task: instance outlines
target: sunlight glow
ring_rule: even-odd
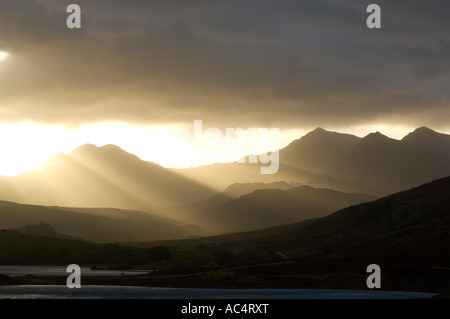
[[[3,51],[0,51],[0,61],[1,61],[7,58],[8,57],[8,53]]]
[[[76,148],[88,143],[93,144],[99,147],[109,144],[114,144],[126,151],[137,156],[143,160],[154,162],[165,167],[178,168],[197,166],[221,162],[232,162],[252,152],[245,149],[238,152],[232,147],[228,147],[232,141],[226,139],[220,140],[213,136],[204,135],[202,148],[195,147],[193,125],[187,125],[180,131],[181,125],[164,125],[140,126],[114,122],[107,123],[96,123],[73,128],[61,126],[51,126],[32,123],[0,123],[0,148],[2,156],[0,158],[0,175],[15,176],[40,165],[59,152],[67,153]],[[389,137],[398,139],[413,131],[414,127],[383,125],[379,124],[350,127],[322,127],[326,130],[352,134],[362,137],[371,132],[379,131]],[[290,142],[303,136],[315,128],[308,128],[307,130],[293,129],[279,129],[279,149],[287,146]],[[260,152],[271,150],[262,148]],[[220,128],[224,133],[227,128]],[[208,128],[205,124],[204,131]]]
[[[3,137],[0,141],[0,148],[2,155],[0,159],[0,175],[15,176],[37,167],[59,152],[67,153],[76,148],[88,143],[93,144],[99,147],[109,144],[114,144],[144,160],[156,163],[165,167],[180,168],[203,165],[218,162],[235,161],[240,157],[247,155],[245,150],[237,154],[232,148],[230,153],[223,148],[217,148],[217,139],[205,137],[203,143],[202,149],[194,148],[192,127],[186,126],[182,132],[179,125],[134,126],[122,123],[98,123],[81,126],[75,129],[62,126],[49,126],[33,123],[0,123],[0,133]],[[302,135],[303,131],[293,130],[280,131],[280,139],[279,146],[284,147],[294,139]],[[192,132],[190,136],[186,134],[186,131]],[[230,141],[223,140],[228,144]]]

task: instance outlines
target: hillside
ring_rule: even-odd
[[[53,207],[19,204],[11,202],[0,201],[0,224],[3,229],[13,229],[29,225],[35,225],[43,223],[52,225],[58,233],[73,237],[80,238],[84,240],[103,243],[129,241],[146,241],[160,239],[184,238],[194,235],[206,234],[199,227],[185,224],[169,218],[164,218],[139,211],[99,208],[77,208]]]

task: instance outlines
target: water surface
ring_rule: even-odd
[[[67,276],[70,274],[66,272],[67,266],[41,266],[19,265],[0,265],[0,274],[11,276],[23,276],[27,275],[40,276]],[[113,276],[130,275],[143,274],[151,272],[151,270],[136,271],[124,270],[91,270],[90,267],[81,267],[81,276]]]
[[[345,290],[323,289],[215,289],[193,288],[173,288],[151,287],[115,286],[84,285],[79,289],[70,289],[65,286],[55,285],[46,285],[42,286],[0,286],[0,299],[118,299],[414,299],[434,296],[434,293],[410,292],[382,291],[378,290]]]

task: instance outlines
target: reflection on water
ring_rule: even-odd
[[[142,287],[126,286],[83,286],[79,289],[70,289],[65,286],[51,285],[34,286],[29,285],[25,286],[0,286],[0,299],[90,299],[94,298],[107,299],[410,299],[432,297],[434,293],[410,292],[403,292],[372,290],[343,290],[321,289],[217,289],[183,288]],[[18,266],[0,265],[0,274],[15,276],[33,275],[38,276],[68,276],[65,266]],[[146,273],[150,271],[93,270],[87,267],[81,267],[82,276],[116,276]]]
[[[23,276],[27,275],[42,276],[67,276],[70,275],[66,272],[67,266],[49,266],[9,265],[0,265],[0,274],[12,276]],[[81,267],[81,276],[113,276],[130,275],[143,274],[151,272],[151,270],[140,271],[110,270],[92,270],[88,267]]]
[[[83,286],[79,289],[70,289],[65,286],[46,285],[48,286],[0,286],[0,299],[91,299],[95,298],[100,299],[414,299],[418,298],[431,297],[435,295],[431,293],[411,292],[403,292],[371,290],[342,290],[320,289],[213,289],[191,288],[171,288],[149,287],[111,286]]]

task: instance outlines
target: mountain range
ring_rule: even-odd
[[[322,172],[323,177],[309,181],[310,185],[331,187],[328,181],[332,181],[335,188],[351,191],[359,191],[379,196],[383,196],[425,183],[442,177],[450,175],[450,135],[441,134],[424,127],[418,129],[399,140],[389,138],[378,132],[367,135],[341,159]]]
[[[114,209],[121,209],[126,212],[140,211],[146,222],[154,222],[155,218],[176,227],[169,231],[159,232],[169,226],[139,228],[146,233],[142,238],[156,238],[151,233],[166,238],[168,233],[175,238],[199,234],[244,231],[296,222],[306,219],[324,216],[336,210],[414,187],[450,175],[450,135],[442,134],[422,126],[400,140],[391,139],[378,132],[369,134],[362,138],[347,134],[332,132],[319,128],[294,141],[280,151],[280,169],[276,175],[260,175],[260,164],[237,163],[217,164],[185,169],[170,169],[151,162],[144,161],[114,145],[98,147],[89,143],[66,154],[59,153],[37,168],[15,177],[0,176],[0,201],[29,205],[30,210],[37,205],[49,207],[85,207],[91,214],[93,208],[103,208],[109,212],[104,218],[110,218]],[[57,231],[65,233],[60,226],[70,224],[67,217],[57,225],[36,213],[35,217],[26,223],[46,222],[55,227]],[[96,240],[132,241],[124,236],[106,236],[99,236]],[[70,208],[71,218],[87,218],[83,210]],[[69,209],[58,208],[55,220],[67,215]],[[95,240],[78,233],[67,233],[67,235]],[[121,218],[108,222],[125,221],[129,213],[124,213]],[[2,228],[10,227],[3,218]],[[197,228],[186,228],[186,224],[194,224]],[[100,222],[84,221],[99,226]],[[98,219],[98,209],[93,216]]]
[[[314,130],[279,151],[280,166],[278,174],[256,176],[256,167],[247,166],[247,172],[245,164],[226,164],[227,171],[223,169],[225,164],[215,164],[197,168],[190,168],[178,170],[183,175],[202,183],[207,183],[207,179],[216,181],[216,187],[224,175],[231,176],[233,166],[239,174],[239,181],[256,182],[293,181],[312,186],[327,188],[348,192],[360,192],[380,197],[412,187],[429,182],[438,178],[450,175],[450,135],[439,133],[425,127],[420,127],[400,140],[392,139],[378,132],[369,134],[362,138],[353,135],[331,132],[318,128]],[[229,185],[228,180],[225,184],[219,186],[223,188]]]

